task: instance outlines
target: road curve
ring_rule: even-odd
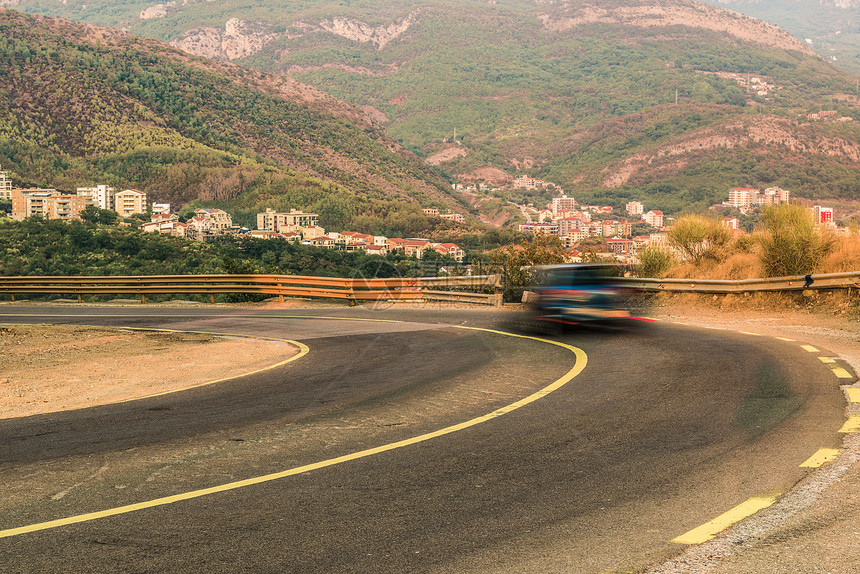
[[[1,309],[0,323],[72,323],[230,332],[288,338],[308,344],[309,355],[279,369],[179,393],[96,408],[0,421],[0,477],[5,487],[0,509],[0,531],[111,509],[302,468],[308,471],[177,502],[0,539],[0,572],[109,571],[140,572],[592,572],[643,567],[679,552],[684,546],[672,540],[751,498],[780,494],[810,471],[799,466],[821,447],[838,448],[844,404],[832,371],[797,342],[669,324],[650,324],[634,330],[594,329],[567,333],[552,339],[566,346],[458,326],[498,329],[504,323],[495,312],[343,309],[304,311],[253,311],[6,306]],[[553,392],[514,410],[421,442],[412,439],[493,413],[540,391],[570,373],[579,358],[568,347],[584,350],[588,367]],[[329,466],[313,465],[399,442],[403,445]]]

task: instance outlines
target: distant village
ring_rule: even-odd
[[[257,228],[252,230],[243,229],[233,223],[231,215],[221,209],[209,208],[196,209],[193,216],[183,223],[178,215],[171,212],[171,205],[164,203],[147,204],[147,193],[131,189],[119,191],[106,185],[77,188],[76,193],[66,193],[51,189],[15,189],[6,171],[0,171],[0,199],[12,200],[12,219],[20,221],[32,216],[67,221],[81,220],[82,213],[90,206],[115,212],[119,217],[128,218],[137,214],[151,213],[150,221],[138,225],[144,231],[193,240],[205,241],[223,235],[243,235],[256,238],[292,241],[319,247],[349,251],[362,251],[372,254],[384,255],[396,251],[421,259],[429,250],[459,263],[465,259],[465,251],[453,243],[440,243],[418,238],[392,238],[349,231],[329,231],[318,225],[319,215],[292,209],[288,212],[276,212],[273,208],[257,214]],[[431,209],[424,212],[455,221],[463,221],[462,214],[441,214]]]

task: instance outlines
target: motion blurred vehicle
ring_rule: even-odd
[[[624,274],[624,267],[610,263],[577,263],[542,266],[535,269],[535,284],[524,298],[534,320],[541,322],[572,325],[587,322],[604,322],[630,318],[630,314],[624,307],[626,296],[633,291],[619,280]]]

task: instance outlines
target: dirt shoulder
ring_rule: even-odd
[[[219,379],[232,377],[269,366],[289,358],[299,352],[295,346],[285,342],[180,332],[153,332],[66,325],[40,326],[0,325],[0,346],[3,350],[0,365],[0,418],[18,417],[99,405],[182,389]]]

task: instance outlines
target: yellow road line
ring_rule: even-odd
[[[808,459],[799,466],[802,468],[817,468],[828,462],[836,459],[839,453],[839,449],[829,448],[821,448]]]
[[[793,339],[781,337],[775,337],[776,339],[788,342],[795,342],[795,340]]]
[[[761,336],[761,334],[757,333],[750,332],[746,331],[737,331],[740,333],[755,336]]]
[[[851,379],[854,377],[845,369],[840,367],[836,367],[831,369],[837,378],[844,379]]]
[[[860,403],[860,388],[848,388],[846,390],[849,403]]]
[[[801,345],[801,348],[811,353],[816,353],[820,351],[816,348],[810,345]]]
[[[563,376],[544,388],[520,400],[479,417],[435,431],[400,441],[326,460],[274,473],[184,493],[104,510],[0,531],[0,538],[4,538],[98,519],[165,505],[259,484],[359,459],[423,442],[462,430],[489,421],[518,409],[542,398],[560,388],[582,372],[587,364],[587,354],[577,347],[556,341],[530,336],[474,327],[452,326],[452,327],[486,332],[537,341],[552,344],[571,351],[575,357],[574,366]]]
[[[819,356],[818,359],[823,363],[828,364],[832,364],[836,362],[835,359],[829,357]]]
[[[838,430],[839,433],[855,433],[860,432],[860,415],[850,415],[842,427]]]
[[[711,539],[724,530],[739,521],[752,515],[761,510],[770,506],[776,502],[778,496],[770,496],[766,497],[753,497],[714,519],[682,535],[671,540],[671,542],[690,545],[702,543]]]

